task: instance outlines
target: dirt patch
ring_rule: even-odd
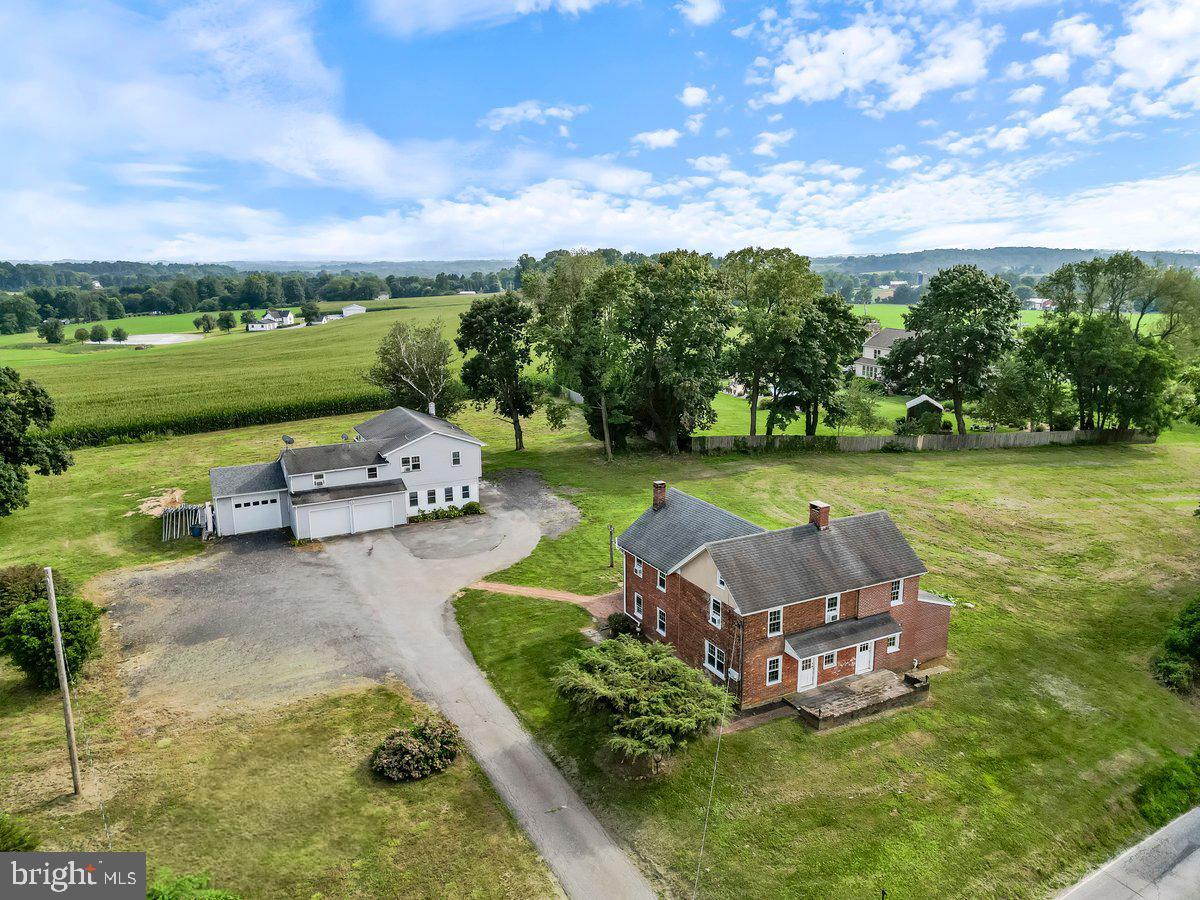
[[[145,498],[139,501],[138,511],[145,515],[156,517],[162,517],[164,510],[176,509],[183,505],[184,490],[172,487],[157,497]]]
[[[546,487],[540,473],[525,469],[508,469],[491,474],[490,478],[503,492],[509,502],[523,509],[534,518],[545,536],[554,539],[560,537],[578,524],[582,514],[572,503]]]

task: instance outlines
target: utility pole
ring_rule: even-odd
[[[72,708],[66,670],[52,571],[50,566],[44,568],[46,582],[48,603],[57,671],[63,705],[64,717],[74,789],[74,793],[77,797],[82,793]]]
[[[614,546],[615,542],[614,531],[614,526],[611,524],[608,525],[609,541],[609,568],[613,568],[615,564],[614,555]]]

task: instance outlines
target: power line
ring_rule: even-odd
[[[723,690],[724,698],[721,720],[722,728],[718,730],[718,736],[708,799],[698,856],[697,867],[692,896],[692,900],[697,900],[702,864],[714,795],[716,778],[723,733],[723,727],[728,706],[729,690]]]

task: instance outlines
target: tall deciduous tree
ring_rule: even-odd
[[[719,279],[708,258],[692,251],[676,250],[640,264],[635,271],[637,287],[633,295],[629,322],[633,375],[640,396],[634,411],[644,425],[653,429],[658,444],[669,453],[678,452],[678,437],[709,426],[717,418],[711,404],[723,382],[723,353],[734,316],[728,296],[720,287]]]
[[[966,434],[964,403],[979,398],[986,378],[992,368],[1013,345],[1020,306],[1019,300],[1007,282],[972,265],[959,265],[941,271],[930,280],[928,293],[904,315],[906,327],[915,336],[895,342],[882,367],[888,380],[918,385],[930,393],[947,397],[952,401],[958,434]]]
[[[28,483],[30,470],[44,476],[63,473],[71,464],[72,459],[63,443],[45,434],[54,417],[54,404],[45,390],[33,381],[21,379],[14,368],[0,366],[0,516],[5,516],[28,505]]]
[[[766,376],[785,349],[785,339],[794,332],[795,319],[803,314],[803,307],[811,305],[822,292],[822,277],[811,271],[809,259],[786,248],[765,249],[753,247],[731,253],[722,260],[721,270],[737,316],[738,334],[731,349],[729,366],[732,373],[746,388],[750,412],[750,435],[756,435],[759,406]]]
[[[396,322],[377,348],[377,361],[366,374],[366,381],[387,391],[393,404],[410,407],[446,418],[453,416],[462,406],[463,388],[452,374],[453,344],[443,336],[441,319],[437,319],[420,326],[407,321]]]
[[[533,317],[533,310],[514,292],[507,292],[496,297],[491,296],[474,300],[467,312],[462,314],[456,343],[461,353],[470,354],[463,366],[462,378],[470,397],[480,409],[491,402],[497,415],[511,422],[514,432],[515,449],[524,450],[524,444],[521,418],[530,416],[534,409],[534,384],[524,373],[531,360],[531,343],[530,324]]]

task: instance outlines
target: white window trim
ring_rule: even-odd
[[[323,487],[325,484],[325,472],[313,473],[312,478],[314,487]]]
[[[720,598],[710,595],[709,616],[709,624],[718,629],[722,628],[723,616]]]
[[[633,567],[635,575],[642,576],[643,572],[643,563],[641,559],[635,556],[633,559]]]
[[[717,654],[724,658],[724,651],[712,642],[705,640],[705,655],[704,668],[724,681],[727,675],[708,663],[710,649],[712,650],[714,659],[717,658]],[[728,661],[725,659],[725,665],[727,671],[728,669]]]
[[[829,624],[840,620],[840,606],[841,594],[825,596],[825,609],[824,613],[825,617],[825,624]],[[831,610],[828,604],[830,599],[836,600],[836,606]]]
[[[717,583],[720,588],[726,589],[727,585],[725,581],[722,576],[718,572],[717,579]]]
[[[456,467],[461,466],[461,451],[456,450],[451,452],[451,466]]]
[[[890,600],[890,605],[894,607],[896,606],[903,605],[904,578],[893,580],[889,585],[889,591],[896,591],[896,597]],[[895,588],[898,584],[898,590]]]
[[[781,683],[782,679],[782,663],[783,659],[782,655],[767,658],[766,665],[766,685],[773,685]],[[772,681],[771,674],[771,664],[776,662],[777,666],[776,677]]]
[[[633,598],[634,602],[633,609],[633,616],[640,621],[643,617],[644,602],[640,593],[634,592]]]
[[[666,636],[666,612],[660,607],[656,607],[656,632],[661,636]]]
[[[667,591],[666,582],[667,577],[665,573],[660,570],[657,571],[656,586],[658,590],[665,593]]]
[[[821,659],[821,666],[823,670],[832,669],[837,667],[837,651],[832,651],[834,652],[822,654]],[[832,664],[828,662],[828,657],[832,656],[833,660]]]
[[[783,607],[779,607],[775,609],[767,611],[767,637],[774,637],[782,635],[783,631]],[[779,626],[777,630],[772,631],[771,626],[771,617],[772,613],[779,613]]]
[[[900,651],[900,640],[901,638],[900,634],[895,634],[887,637],[886,639],[885,648],[887,653],[894,653]],[[891,646],[891,642],[894,638],[895,642],[895,647]]]

